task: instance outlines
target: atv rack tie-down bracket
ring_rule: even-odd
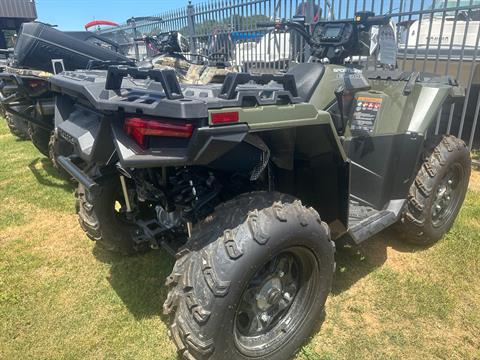
[[[238,85],[246,84],[252,81],[260,85],[265,85],[272,81],[282,85],[285,91],[289,91],[292,97],[298,97],[298,94],[295,79],[293,74],[284,74],[278,75],[270,74],[254,75],[246,73],[228,73],[224,81],[219,97],[229,100],[236,98],[236,90]]]
[[[96,60],[90,59],[92,60],[89,60],[87,65],[86,70],[107,70],[111,66],[134,66],[135,63],[133,61],[129,61],[101,60]]]
[[[403,95],[407,96],[410,95],[413,90],[413,88],[418,79],[420,75],[420,73],[418,72],[412,72],[408,78],[403,90]]]
[[[153,69],[145,70],[134,67],[122,66],[109,66],[105,86],[105,90],[120,90],[124,76],[129,76],[135,79],[150,79],[161,84],[167,98],[171,100],[179,99],[183,98],[182,91],[174,70],[168,69]]]

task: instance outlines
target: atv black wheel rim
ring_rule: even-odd
[[[248,355],[260,353],[264,354],[273,351],[286,342],[295,332],[303,322],[315,296],[314,292],[315,284],[318,280],[319,273],[317,260],[313,253],[306,248],[294,247],[280,253],[263,266],[251,279],[243,294],[235,315],[234,328],[235,342],[240,351]],[[319,317],[322,314],[314,314]]]
[[[435,190],[434,194],[434,198],[431,209],[432,223],[434,227],[440,227],[449,221],[454,214],[460,203],[462,191],[462,184],[464,180],[463,171],[462,167],[458,164],[454,164],[444,176]]]

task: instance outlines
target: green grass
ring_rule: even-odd
[[[472,150],[472,158],[476,160],[480,160],[480,150],[476,149],[474,150]]]
[[[50,164],[39,155],[30,142],[17,141],[9,134],[4,122],[0,123],[0,359],[75,359],[79,358],[104,359],[118,358],[145,359],[176,359],[175,349],[167,334],[169,320],[160,313],[166,293],[163,283],[174,262],[161,251],[134,258],[114,256],[97,249],[80,230],[74,212],[73,188],[61,180]],[[299,353],[298,359],[434,359],[479,359],[480,353],[480,189],[472,186],[456,225],[442,241],[427,249],[414,248],[400,243],[392,231],[386,231],[358,248],[345,247],[338,251],[336,280],[327,304],[327,318],[321,330]]]

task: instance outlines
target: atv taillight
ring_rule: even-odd
[[[150,136],[180,138],[191,138],[193,131],[193,124],[179,124],[168,120],[144,117],[133,116],[125,118],[124,131],[136,141],[141,146],[145,148],[147,144],[147,137]]]
[[[28,80],[27,83],[29,87],[32,91],[35,91],[39,89],[43,88],[47,86],[47,82],[42,80]]]
[[[234,123],[239,121],[239,113],[237,112],[222,112],[218,113],[212,113],[211,116],[211,122],[216,125],[221,124]]]

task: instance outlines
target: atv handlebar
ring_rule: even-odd
[[[366,25],[366,26],[385,25],[389,24],[390,18],[388,15],[380,15],[378,16],[371,16],[365,19],[362,23]]]
[[[304,38],[308,45],[312,46],[316,45],[311,36],[307,31],[304,24],[298,22],[292,21],[278,21],[274,22],[261,22],[256,24],[257,27],[262,28],[274,28],[277,30],[286,30],[284,31],[294,30],[300,35]]]
[[[267,28],[274,27],[276,23],[277,22],[261,22],[256,24],[256,26],[259,28]]]
[[[389,23],[390,19],[390,15],[382,15],[374,16],[367,14],[362,14],[358,13],[358,16],[356,15],[354,20],[350,20],[346,19],[345,21],[338,20],[334,22],[348,22],[350,21],[359,23],[364,25],[368,27],[378,25],[385,25]],[[288,27],[304,30],[304,26],[297,22],[291,21],[277,21],[275,22],[260,22],[255,25],[259,28],[269,28],[273,27],[277,29],[284,29]],[[330,21],[326,21],[327,23]]]

